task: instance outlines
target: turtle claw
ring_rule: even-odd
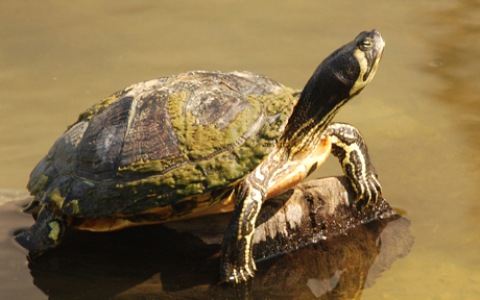
[[[382,188],[380,182],[379,182],[375,173],[372,173],[368,175],[366,179],[358,182],[355,182],[354,185],[357,192],[357,198],[355,202],[358,205],[362,207],[375,206],[379,198],[382,197]]]
[[[239,267],[237,266],[233,266],[230,264],[224,264],[222,270],[225,270],[225,272],[221,272],[221,281],[224,282],[234,282],[238,284],[243,281],[245,281],[245,282],[249,279],[254,277],[254,270],[256,270],[255,264],[253,262],[253,265],[247,266],[247,265]],[[225,265],[229,265],[230,266],[225,266]]]
[[[237,249],[230,253],[235,255],[231,255],[223,256],[221,267],[220,277],[222,282],[234,282],[238,284],[243,281],[246,281],[254,276],[254,272],[256,271],[256,266],[254,261],[252,257],[245,257],[245,253]],[[242,258],[237,260],[231,260],[232,257]]]

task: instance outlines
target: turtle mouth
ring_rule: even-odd
[[[369,34],[370,38],[373,40],[374,46],[370,51],[365,52],[365,56],[369,57],[368,61],[369,61],[368,71],[364,74],[363,79],[365,81],[366,81],[372,71],[375,72],[379,62],[383,57],[386,44],[385,43],[380,32],[374,29],[375,30],[370,31]]]
[[[380,32],[374,29],[369,33],[371,33],[371,37],[374,41],[375,47],[378,54],[379,52],[379,58],[382,58],[383,56],[384,50],[386,45],[384,41]]]

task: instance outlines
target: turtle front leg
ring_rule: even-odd
[[[254,276],[254,272],[256,269],[252,254],[252,246],[256,220],[263,202],[266,197],[266,175],[262,175],[262,164],[257,169],[246,177],[238,187],[236,191],[237,200],[232,219],[225,234],[222,245],[222,255],[220,275],[222,281],[234,281],[237,283],[243,280],[245,281]]]
[[[332,144],[332,154],[338,158],[342,166],[344,174],[350,179],[353,187],[357,194],[357,201],[366,206],[370,204],[374,205],[382,194],[382,190],[381,185],[378,180],[378,176],[368,154],[368,150],[363,138],[358,129],[351,125],[343,123],[331,123],[324,134],[325,137],[330,135]]]

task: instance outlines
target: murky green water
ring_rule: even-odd
[[[480,202],[478,198],[480,173],[480,58],[480,1],[460,1],[336,1],[329,4],[319,1],[206,1],[97,1],[89,3],[82,1],[11,1],[0,4],[0,92],[0,188],[23,189],[34,166],[46,153],[56,139],[81,111],[113,92],[135,82],[196,69],[229,71],[246,70],[267,75],[293,88],[302,88],[319,62],[333,50],[354,38],[361,31],[375,28],[382,32],[387,44],[386,52],[373,84],[342,110],[335,120],[355,124],[363,133],[384,188],[385,197],[395,207],[406,211],[416,243],[408,256],[397,261],[363,292],[362,299],[480,299]],[[3,259],[0,272],[11,272],[13,280],[0,283],[0,299],[43,299],[47,297],[35,286],[23,259]],[[321,170],[321,176],[341,174],[338,163],[332,158]],[[28,217],[11,211],[11,219],[2,218],[2,224],[27,222]],[[12,243],[12,247],[2,251],[2,257],[23,257],[24,253]]]

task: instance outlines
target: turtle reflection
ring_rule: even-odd
[[[29,266],[36,285],[53,299],[137,299],[146,297],[180,299],[194,295],[196,299],[250,298],[257,299],[271,298],[278,299],[346,299],[359,298],[364,287],[370,284],[398,258],[407,255],[413,242],[409,229],[409,221],[401,217],[383,200],[367,211],[360,212],[350,204],[354,196],[346,178],[342,177],[310,181],[300,184],[296,189],[266,202],[257,223],[254,251],[254,258],[271,257],[257,261],[258,271],[255,277],[244,285],[233,287],[227,284],[218,285],[218,267],[222,235],[231,216],[227,214],[207,217],[165,225],[155,225],[138,228],[132,228],[117,232],[95,233],[70,230],[61,246],[43,255]],[[271,256],[287,250],[291,253]]]

